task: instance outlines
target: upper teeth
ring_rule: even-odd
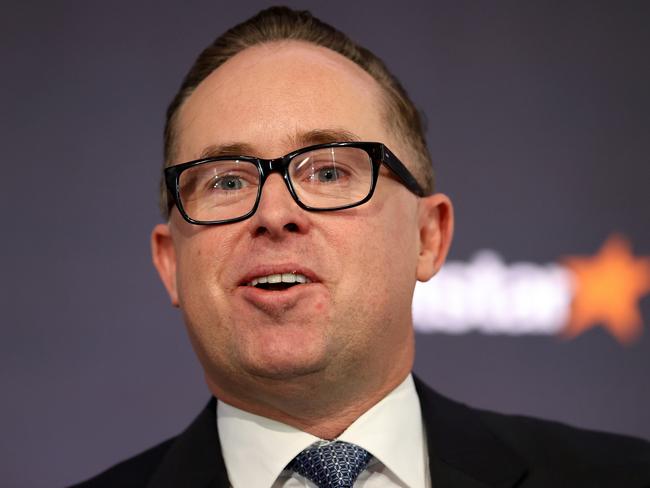
[[[260,283],[310,283],[311,281],[305,276],[301,274],[293,273],[283,273],[279,274],[274,274],[263,276],[258,277],[251,280],[248,284],[250,286],[255,286]]]

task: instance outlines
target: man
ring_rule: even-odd
[[[152,258],[174,306],[179,306],[214,399],[183,434],[113,468],[81,486],[216,487],[352,487],[461,487],[650,486],[650,445],[640,440],[579,430],[557,424],[475,410],[442,397],[410,375],[415,351],[410,302],[416,280],[428,280],[441,268],[454,230],[450,199],[434,191],[431,165],[418,113],[401,86],[374,55],[305,12],[272,7],[224,34],[201,54],[170,107],[165,134],[166,166],[161,198],[167,221],[152,231]]]

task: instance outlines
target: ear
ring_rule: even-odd
[[[168,293],[173,306],[178,307],[179,305],[176,281],[176,255],[170,230],[168,224],[159,224],[154,227],[151,236],[151,247],[153,263]]]
[[[420,199],[419,205],[419,226],[420,250],[417,265],[417,280],[422,281],[428,281],[438,272],[445,260],[452,240],[454,223],[453,208],[450,199],[445,195],[439,193]]]

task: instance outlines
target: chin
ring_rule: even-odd
[[[305,378],[316,374],[322,371],[324,368],[313,365],[299,365],[287,366],[283,365],[282,367],[277,366],[265,368],[266,367],[258,367],[248,368],[248,373],[252,376],[260,379],[269,380],[279,380],[284,381]]]
[[[249,375],[262,379],[275,380],[286,380],[302,378],[317,374],[326,369],[327,363],[327,355],[315,351],[299,350],[291,351],[265,351],[261,354],[256,354],[247,358],[248,360],[244,362],[243,367]]]
[[[236,353],[233,359],[250,375],[262,378],[275,379],[289,379],[314,374],[324,369],[331,360],[335,349],[334,345],[317,326],[302,326],[270,327],[262,327],[247,335],[244,339],[231,344]]]

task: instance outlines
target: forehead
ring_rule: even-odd
[[[252,47],[241,52],[226,62],[203,81],[181,107],[177,121],[178,160],[196,159],[210,145],[247,145],[256,151],[256,156],[275,157],[296,148],[302,134],[332,131],[346,131],[363,140],[391,143],[385,122],[382,89],[370,75],[350,60],[328,49],[299,41],[282,41]]]

